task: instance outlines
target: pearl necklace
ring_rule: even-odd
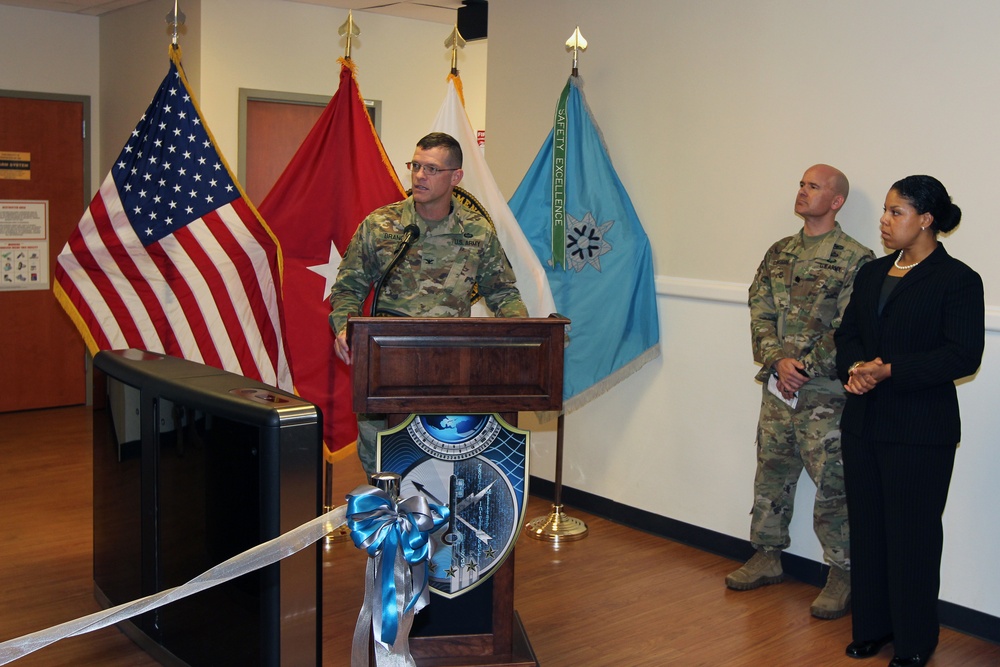
[[[903,256],[904,251],[901,249],[897,257],[894,261],[894,265],[897,269],[905,271],[914,268],[921,262],[919,261],[909,265],[902,265],[899,263]]]

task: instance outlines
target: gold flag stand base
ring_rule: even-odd
[[[338,527],[326,535],[324,539],[327,545],[344,542],[350,540],[350,530],[345,523]],[[334,509],[332,506],[324,506],[324,513],[328,513]]]
[[[527,523],[525,527],[528,535],[535,539],[559,543],[559,542],[580,540],[586,537],[588,533],[588,526],[581,520],[568,516],[563,513],[561,504],[554,504],[549,516],[539,517]]]
[[[325,463],[324,476],[324,505],[323,512],[328,513],[335,509],[333,503],[333,465],[328,459]],[[345,523],[324,536],[324,546],[328,547],[333,544],[348,541],[350,538],[350,530]]]
[[[525,525],[526,532],[532,538],[551,542],[555,544],[583,539],[588,533],[588,526],[581,520],[567,516],[563,513],[562,496],[562,465],[564,441],[564,414],[559,414],[557,424],[556,471],[552,510],[548,516],[536,518]]]

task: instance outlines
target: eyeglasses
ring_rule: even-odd
[[[427,176],[434,177],[438,172],[454,171],[460,168],[440,168],[432,165],[419,163],[420,162],[406,162],[405,165],[407,169],[413,173],[416,173],[422,170]]]

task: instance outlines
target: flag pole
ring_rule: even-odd
[[[549,541],[555,544],[583,539],[588,535],[588,528],[586,523],[579,519],[568,516],[563,512],[562,495],[563,444],[564,440],[564,415],[560,414],[557,421],[557,433],[556,466],[553,501],[550,513],[546,516],[539,517],[528,522],[525,527],[528,536],[543,541]]]
[[[167,24],[172,27],[171,32],[172,46],[176,47],[178,43],[179,26],[184,25],[186,17],[178,8],[178,0],[174,0],[174,7],[172,11],[166,15],[166,20]]]
[[[324,483],[324,513],[327,514],[334,510],[333,501],[333,464],[325,456]],[[342,524],[331,532],[326,535],[324,539],[324,546],[328,548],[331,544],[349,541],[350,535],[350,530],[346,524]]]
[[[577,26],[574,32],[567,41],[565,45],[567,50],[573,53],[572,77],[579,77],[578,66],[578,60],[579,52],[586,51],[588,44],[586,40],[580,32],[579,26]]]
[[[338,32],[339,36],[346,37],[345,55],[345,59],[350,60],[351,56],[352,43],[353,37],[360,36],[360,30],[353,20],[353,15],[351,10],[349,10],[348,19],[339,27]]]
[[[537,518],[527,523],[525,527],[529,536],[536,539],[550,541],[554,543],[583,539],[588,533],[588,528],[585,522],[567,515],[563,512],[562,497],[562,483],[564,432],[564,414],[560,413],[557,423],[556,465],[552,508],[549,515]],[[587,43],[577,26],[573,34],[566,42],[566,48],[573,53],[572,77],[578,77],[578,54],[587,49]]]
[[[453,30],[446,39],[444,43],[445,47],[451,49],[451,76],[458,76],[459,72],[457,67],[458,59],[458,49],[464,49],[466,45],[466,40],[461,36],[457,24],[453,28]]]
[[[348,18],[338,29],[338,35],[346,38],[344,59],[350,62],[353,38],[360,35],[360,29],[353,19],[353,13],[349,9]],[[328,513],[334,509],[333,492],[333,463],[328,456],[324,456],[324,512]],[[350,538],[350,531],[345,523],[328,534],[325,538],[325,544],[327,548],[334,543],[347,542]]]

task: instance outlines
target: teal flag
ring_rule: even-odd
[[[576,77],[570,77],[558,103],[554,126],[510,202],[511,209],[547,273],[557,311],[571,320],[569,344],[565,351],[564,412],[573,411],[604,392],[660,354],[657,306],[650,244],[627,193],[615,171],[598,128],[588,108]]]

